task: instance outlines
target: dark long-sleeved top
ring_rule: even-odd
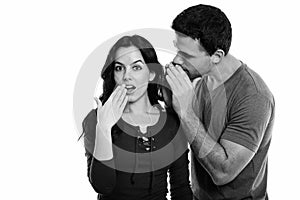
[[[169,173],[171,200],[187,200],[192,199],[192,195],[189,180],[187,143],[180,127],[180,121],[176,114],[165,110],[159,107],[160,111],[160,116],[158,121],[155,125],[147,127],[147,133],[141,133],[139,127],[127,123],[121,118],[112,129],[113,155],[113,159],[105,161],[99,161],[93,156],[96,128],[96,110],[92,110],[85,119],[83,124],[84,132],[84,140],[87,159],[89,180],[95,191],[99,194],[97,199],[106,200],[133,200],[137,199],[150,200],[165,200],[167,192],[167,171]]]

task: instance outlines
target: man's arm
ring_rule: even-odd
[[[218,141],[210,136],[197,116],[192,107],[192,101],[195,97],[194,90],[192,84],[185,73],[181,68],[176,68],[171,66],[167,71],[168,74],[166,78],[172,89],[173,93],[173,107],[177,113],[181,118],[185,134],[191,145],[193,152],[197,155],[198,160],[211,176],[216,185],[223,185],[233,180],[245,167],[253,157],[262,140],[272,112],[271,103],[264,95],[257,93],[246,95],[231,109],[232,114],[222,133],[215,133],[222,136]]]
[[[203,125],[193,111],[188,114],[189,115],[182,116],[181,120],[182,120],[185,132],[187,133],[190,141],[193,152],[196,154],[198,160],[201,164],[207,171],[216,185],[223,185],[231,181],[241,172],[243,168],[247,165],[254,155],[254,152],[239,144],[223,139],[220,140],[220,144],[213,139],[209,135],[204,128]],[[194,138],[189,137],[194,134]]]

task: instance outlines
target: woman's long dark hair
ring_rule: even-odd
[[[169,87],[164,78],[163,66],[159,62],[155,50],[148,40],[138,35],[131,36],[124,36],[117,41],[112,47],[109,52],[105,63],[102,69],[101,76],[103,80],[103,92],[99,99],[102,103],[102,106],[106,102],[114,90],[116,83],[115,84],[114,73],[115,57],[117,50],[121,47],[128,47],[133,46],[140,50],[142,56],[145,62],[148,67],[150,72],[155,72],[155,78],[149,82],[147,90],[148,95],[151,105],[155,105],[158,104],[158,101],[163,101],[168,106],[170,106],[170,110],[172,110],[171,105],[166,103],[164,99],[163,95],[169,94],[168,100],[171,98],[171,93]],[[83,132],[79,139],[84,135],[87,124],[87,122],[89,119],[90,112],[85,118],[82,123]]]

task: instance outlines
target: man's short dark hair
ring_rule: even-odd
[[[208,5],[201,4],[194,6],[188,8],[182,12],[173,20],[172,27],[175,31],[186,36],[188,36],[194,39],[199,39],[201,44],[205,49],[209,55],[213,55],[216,51],[216,50],[221,49],[227,54],[230,48],[232,36],[232,32],[231,25],[229,20],[223,12],[218,8]]]

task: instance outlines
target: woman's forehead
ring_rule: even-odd
[[[131,64],[138,60],[142,60],[144,63],[144,60],[141,53],[139,49],[134,46],[129,46],[131,47],[120,47],[116,52],[115,57],[115,61],[126,65]]]

